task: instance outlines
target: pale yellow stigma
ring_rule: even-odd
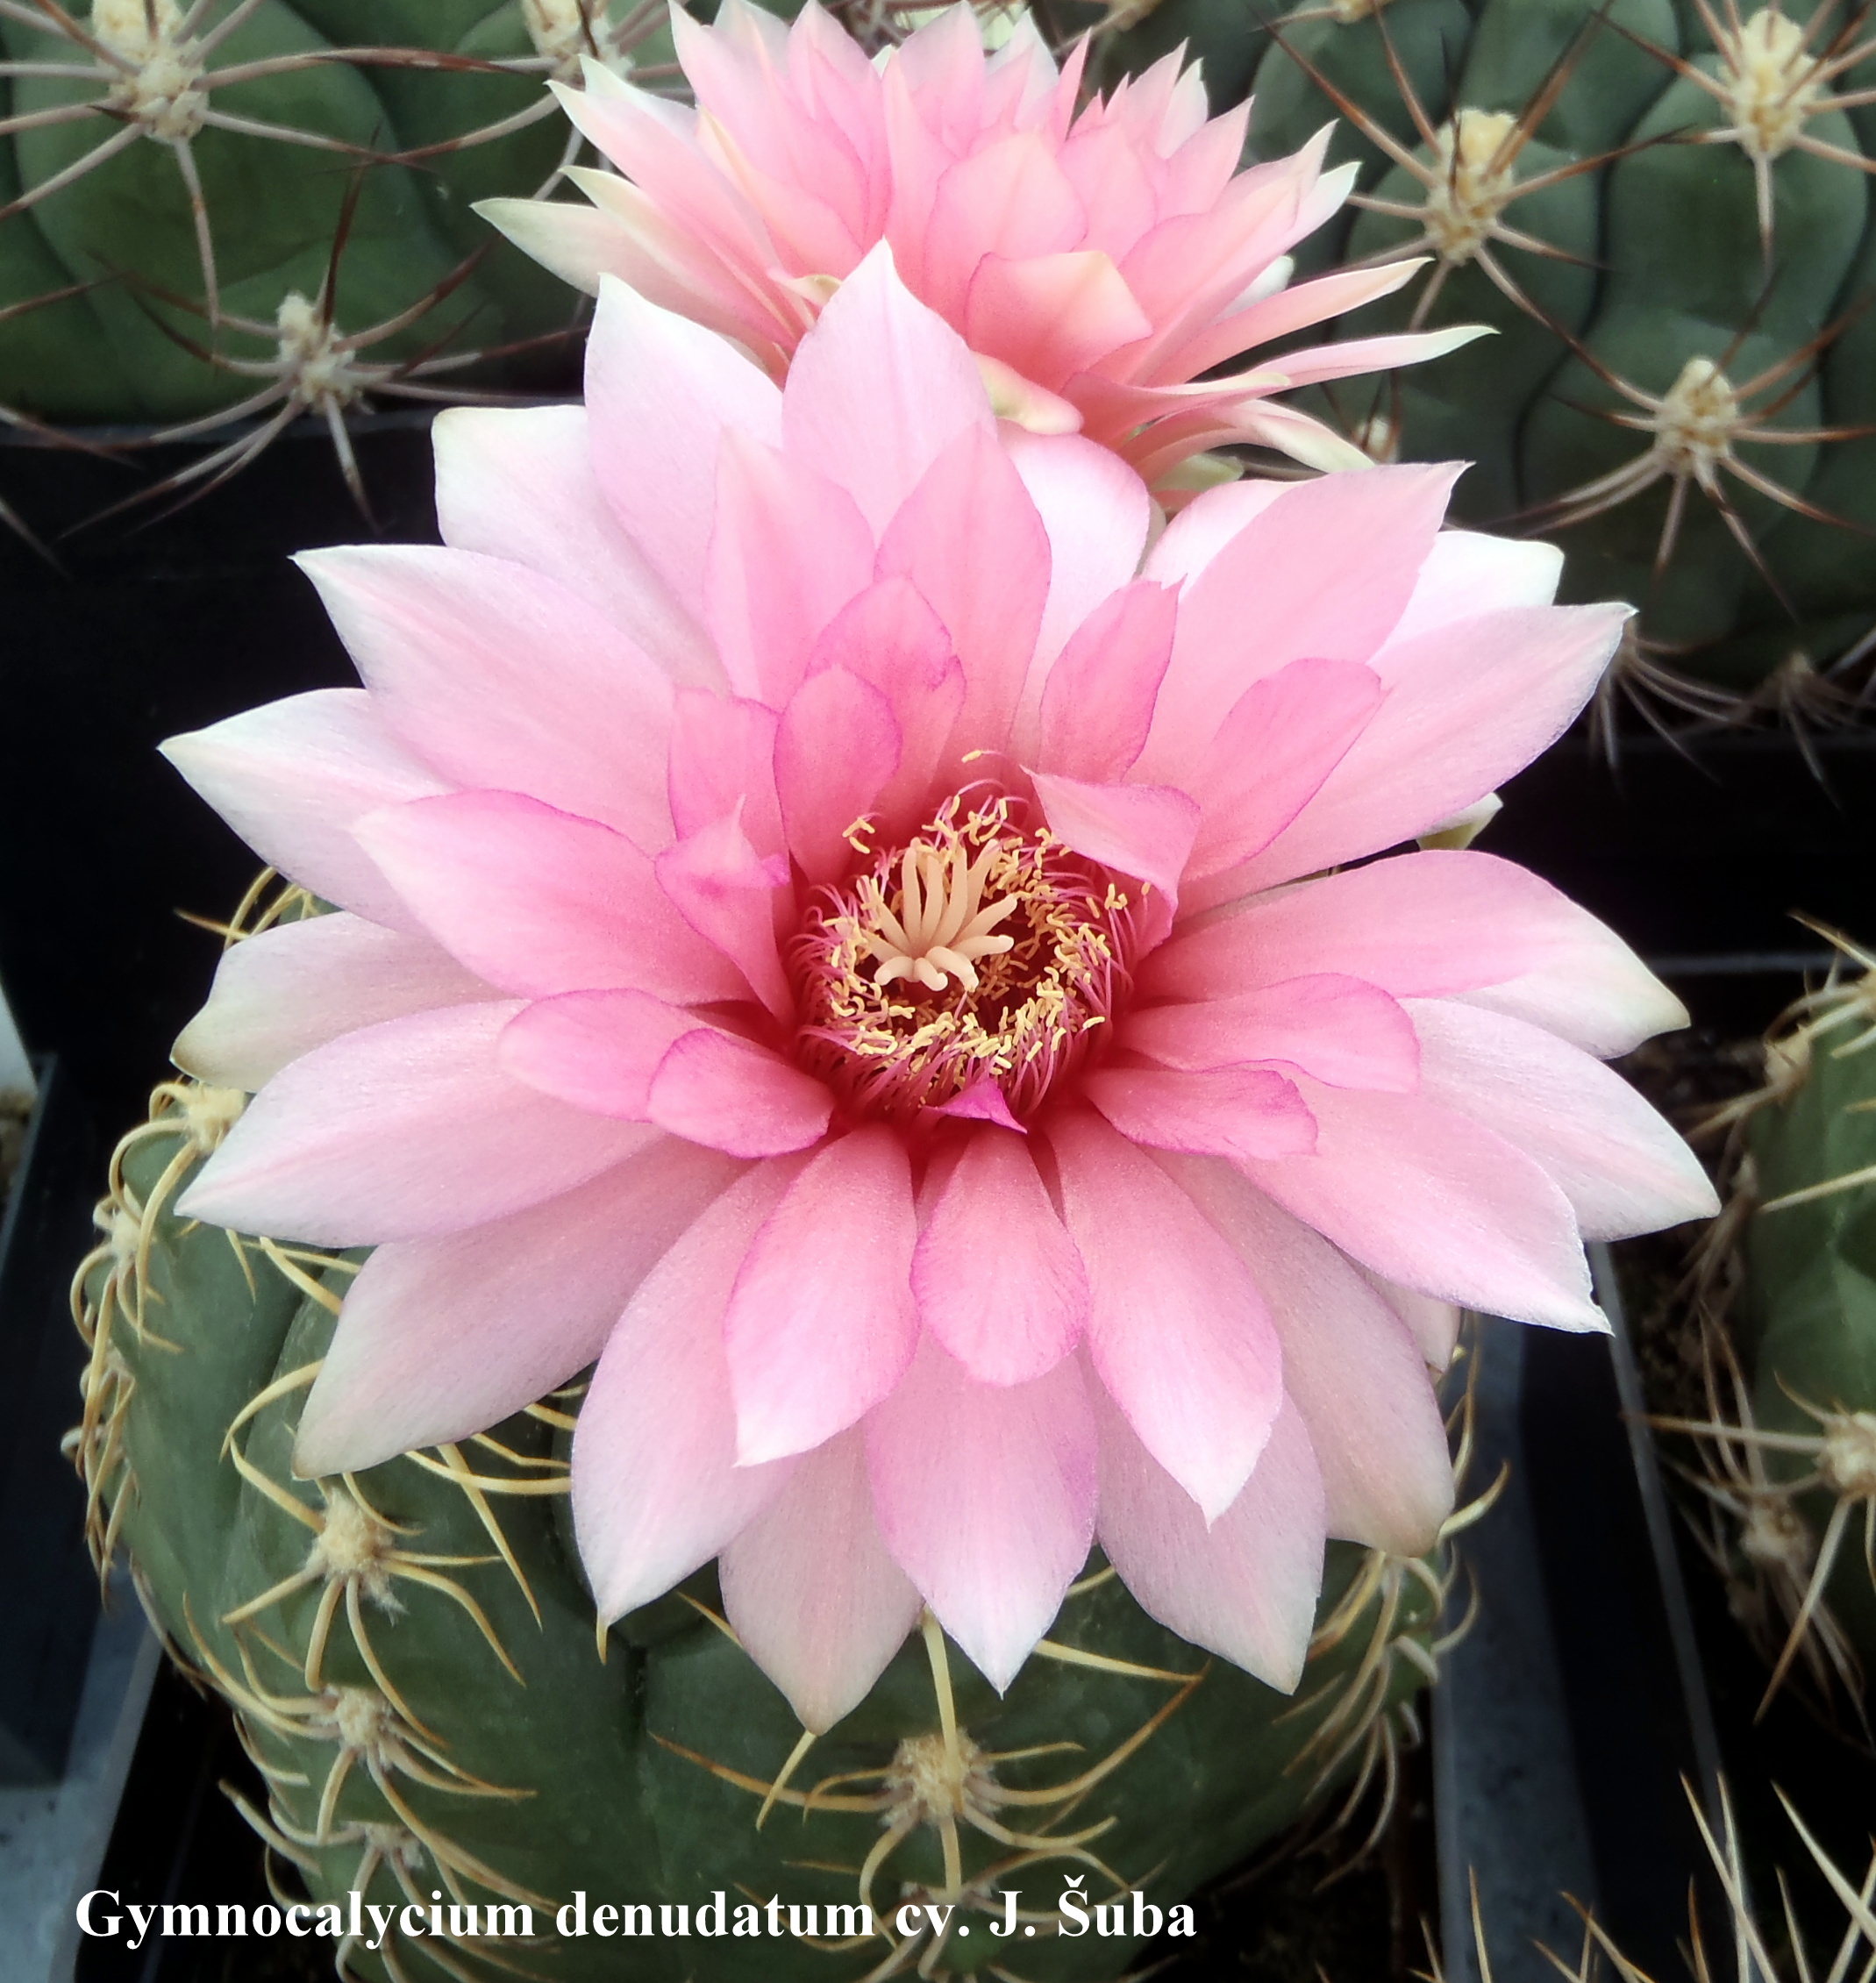
[[[953,978],[968,992],[979,988],[976,959],[1011,951],[1015,938],[991,932],[1018,904],[1012,894],[987,904],[982,902],[986,876],[1000,849],[995,839],[971,862],[961,840],[945,849],[917,842],[905,849],[901,864],[901,892],[895,914],[875,880],[865,878],[860,888],[870,924],[862,941],[878,963],[872,978],[879,987],[908,979],[937,992]]]

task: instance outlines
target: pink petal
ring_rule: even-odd
[[[959,335],[908,293],[893,268],[891,252],[883,243],[873,249],[839,288],[798,348],[788,378],[784,418],[788,451],[832,478],[852,496],[875,534],[882,531],[938,456],[964,431],[993,429],[988,398],[974,360]]]
[[[1371,668],[1349,661],[1302,660],[1254,682],[1232,707],[1202,758],[1194,784],[1204,814],[1188,867],[1194,879],[1232,867],[1262,850],[1302,811],[1372,721],[1385,695],[1381,682]]]
[[[1422,1045],[1422,1092],[1430,1100],[1469,1116],[1535,1159],[1562,1188],[1587,1238],[1625,1238],[1716,1214],[1720,1207],[1705,1171],[1686,1143],[1625,1081],[1585,1052],[1521,1020],[1456,1002],[1416,1001],[1409,1008]]]
[[[773,446],[781,443],[781,394],[758,367],[724,339],[645,300],[620,282],[604,280],[587,347],[586,394],[596,479],[623,528],[680,606],[702,625],[705,618],[705,559],[716,511],[717,447],[726,428]]]
[[[774,788],[774,759],[778,717],[773,710],[749,700],[726,698],[697,689],[680,689],[674,700],[667,788],[674,824],[683,839],[732,814],[738,817],[744,832],[760,856],[780,854],[784,848],[779,803]]]
[[[1306,1424],[1324,1483],[1328,1533],[1405,1557],[1430,1550],[1454,1502],[1454,1483],[1443,1414],[1416,1338],[1388,1303],[1332,1245],[1281,1210],[1226,1164],[1173,1159],[1167,1166],[1249,1266],[1269,1300],[1282,1347],[1285,1391]]]
[[[809,1450],[853,1423],[893,1388],[912,1358],[918,1326],[909,1280],[917,1230],[908,1159],[896,1132],[876,1124],[858,1131],[819,1150],[751,1245],[724,1318],[724,1337],[736,1410],[738,1463],[749,1465]]]
[[[1284,353],[1274,361],[1288,389],[1333,382],[1364,374],[1387,372],[1433,360],[1466,346],[1488,332],[1483,325],[1464,325],[1424,332],[1344,339]]]
[[[742,178],[790,267],[844,275],[858,256],[853,225],[864,225],[867,201],[867,174],[853,147],[831,118],[802,111],[779,73],[785,64],[812,90],[828,65],[804,63],[799,43],[777,32],[774,18],[757,9],[736,7],[709,29],[688,16],[671,23],[677,54],[699,104],[719,133],[732,133]],[[744,14],[759,17],[743,29],[736,18]]]
[[[1280,1353],[1266,1303],[1239,1258],[1160,1167],[1088,1110],[1052,1119],[1047,1137],[1058,1159],[1066,1222],[1085,1261],[1092,1295],[1088,1335],[1095,1369],[1147,1448],[1211,1521],[1232,1502],[1257,1462],[1281,1402]]]
[[[929,1210],[912,1261],[911,1284],[924,1326],[977,1380],[992,1385],[1016,1385],[1040,1377],[1069,1352],[1086,1325],[1089,1301],[1087,1275],[1080,1254],[1052,1205],[1021,1135],[988,1125],[972,1134],[959,1160]]]
[[[426,1011],[352,1032],[296,1059],[266,1086],[178,1203],[183,1216],[246,1231],[339,1246],[441,1236],[518,1211],[574,1188],[646,1145],[655,1131],[578,1111],[512,1079],[497,1066],[496,1041],[517,1007],[505,1001]]]
[[[1000,1086],[990,1077],[980,1077],[945,1102],[927,1105],[927,1113],[935,1116],[987,1122],[1026,1136],[1027,1129],[1013,1114]]]
[[[285,1065],[345,1032],[437,1006],[464,1004],[491,995],[489,989],[431,943],[342,912],[280,924],[232,945],[222,955],[208,1001],[178,1038],[172,1052],[177,1065],[205,1083],[256,1091]]]
[[[1325,1529],[1323,1487],[1307,1431],[1294,1404],[1287,1404],[1271,1428],[1268,1444],[1248,1481],[1230,1506],[1209,1524],[1178,1483],[1159,1466],[1110,1405],[1102,1409],[1100,1430],[1100,1544],[1141,1608],[1178,1635],[1237,1664],[1281,1693],[1293,1693],[1302,1678],[1320,1590]]]
[[[874,535],[847,492],[801,460],[730,429],[720,444],[716,514],[704,580],[707,622],[736,693],[780,709],[795,691],[817,639],[843,605],[872,581],[875,546]]]
[[[690,834],[659,855],[653,867],[659,883],[688,924],[735,964],[760,1000],[779,1018],[792,1019],[794,1002],[777,953],[772,904],[774,891],[788,882],[787,864],[779,856],[760,857],[733,815]]]
[[[738,1464],[722,1330],[725,1303],[753,1238],[799,1170],[798,1159],[760,1165],[714,1203],[667,1252],[634,1294],[605,1345],[579,1415],[572,1453],[573,1513],[581,1557],[601,1617],[608,1622],[658,1596],[724,1550],[780,1491],[791,1471],[787,1462],[758,1467]]]
[[[1004,434],[1005,447],[1042,519],[1050,541],[1049,594],[1036,645],[1037,667],[1031,681],[1031,695],[1040,697],[1043,671],[1102,602],[1135,577],[1146,541],[1152,511],[1151,497],[1140,477],[1115,453],[1076,434],[1038,435],[1018,431]]]
[[[1038,133],[1020,133],[991,142],[955,164],[940,177],[924,229],[924,248],[920,290],[949,321],[963,324],[971,277],[986,254],[1016,260],[1051,255],[1081,246],[1086,226],[1086,210],[1054,157],[1053,147]]]
[[[469,553],[418,546],[374,546],[308,552],[296,560],[313,580],[387,726],[417,758],[455,782],[523,791],[553,806],[612,825],[653,850],[671,838],[665,772],[672,684],[623,633],[578,596],[523,567]]]
[[[607,504],[594,471],[587,412],[579,405],[514,409],[445,408],[432,424],[439,525],[445,542],[454,548],[518,561],[587,599],[675,681],[720,686],[723,669],[700,627],[678,605]]]
[[[1155,699],[1171,653],[1177,610],[1176,596],[1168,588],[1142,581],[1116,591],[1097,606],[1074,633],[1049,672],[1042,695],[1036,761],[1042,768],[1097,785],[1121,778],[1138,757],[1151,726]]]
[[[790,700],[779,724],[774,771],[788,845],[810,882],[832,881],[853,865],[856,856],[845,835],[871,809],[901,764],[901,733],[887,699],[879,690],[843,667],[831,667],[810,675]]]
[[[1508,861],[1473,851],[1428,851],[1374,862],[1256,901],[1168,943],[1145,961],[1140,979],[1143,995],[1190,1000],[1226,999],[1255,987],[1317,973],[1343,974],[1380,987],[1396,998],[1463,995],[1469,1002],[1531,1020],[1604,1058],[1626,1052],[1653,1033],[1687,1024],[1685,1009],[1612,931],[1543,880]]]
[[[1177,1068],[1199,1069],[1273,1061],[1289,1063],[1331,1086],[1412,1092],[1418,1087],[1419,1046],[1412,1022],[1398,1002],[1386,993],[1353,977],[1331,973],[1297,977],[1221,999],[1136,1009],[1124,1022],[1124,1047]]]
[[[1006,1688],[1059,1611],[1068,1587],[1083,1568],[1093,1539],[1096,1482],[1095,1424],[1081,1369],[1066,1359],[1044,1377],[1016,1386],[981,1385],[926,1337],[899,1386],[867,1416],[864,1434],[877,1519],[885,1542],[952,1637],[1000,1692]]]
[[[1451,529],[1440,532],[1419,575],[1407,608],[1389,638],[1389,645],[1401,643],[1437,628],[1495,610],[1549,606],[1552,602],[1563,569],[1563,553],[1551,545]]]
[[[650,1088],[661,1060],[676,1042],[703,1027],[697,1016],[638,990],[576,991],[535,1002],[517,1013],[501,1036],[496,1055],[504,1072],[538,1091],[591,1113],[639,1123],[650,1121]]]
[[[354,820],[382,806],[440,793],[449,788],[389,737],[367,694],[360,690],[326,688],[266,704],[198,731],[171,737],[160,749],[188,781],[267,863],[323,898],[385,925],[410,930],[414,918],[350,833]]]
[[[295,1469],[306,1478],[374,1466],[404,1451],[462,1439],[486,1429],[565,1382],[596,1358],[629,1297],[682,1231],[734,1181],[740,1167],[717,1152],[662,1139],[582,1187],[521,1213],[446,1237],[379,1246],[353,1281],[295,1439]]]
[[[1523,767],[1559,737],[1596,688],[1630,610],[1618,605],[1526,609],[1491,612],[1392,646],[1379,659],[1389,692],[1382,709],[1293,825],[1232,879],[1240,890],[1265,887],[1396,844],[1457,815]]]
[[[1050,538],[1018,474],[993,432],[974,428],[960,433],[932,464],[883,533],[877,560],[880,574],[903,574],[943,621],[966,677],[966,699],[957,731],[966,748],[998,748],[1006,745],[1034,651],[1050,582]]]
[[[1365,454],[1337,430],[1295,408],[1257,396],[1218,408],[1216,426],[1209,428],[1202,419],[1196,423],[1198,432],[1181,437],[1178,451],[1181,458],[1200,448],[1234,445],[1267,447],[1318,472],[1366,471],[1373,465]],[[1141,462],[1141,473],[1156,476],[1171,471],[1163,451]],[[1173,426],[1154,429],[1155,439]]]
[[[1108,253],[1095,248],[1015,259],[997,253],[985,255],[968,281],[960,324],[973,350],[1000,359],[1046,389],[1059,393],[1076,374],[1089,368],[1112,351],[1147,336],[1153,327]]]
[[[679,1001],[735,997],[743,988],[731,962],[686,924],[658,883],[651,860],[619,832],[510,791],[467,791],[388,808],[367,816],[353,829],[362,845],[431,935],[478,977],[508,993],[537,998],[574,990],[631,987]]]
[[[1051,830],[1079,853],[1159,888],[1169,898],[1176,899],[1180,877],[1200,822],[1200,807],[1184,793],[1169,788],[1087,782],[1038,772],[1031,776]]]
[[[1143,567],[1144,576],[1174,586],[1202,572],[1254,520],[1286,494],[1288,485],[1279,481],[1252,479],[1226,483],[1202,492],[1173,517],[1147,555]]]
[[[754,349],[766,351],[789,330],[778,296],[745,288],[734,270],[634,185],[617,174],[572,165],[566,175],[593,202],[590,208],[563,201],[497,197],[474,202],[474,210],[527,254],[574,287],[596,297],[609,275],[617,279],[650,302]],[[560,101],[580,105],[587,122],[596,106],[587,91],[567,90]],[[709,162],[693,154],[691,164],[698,180],[713,174]],[[566,87],[555,82],[549,86],[558,96]]]
[[[966,694],[965,677],[945,627],[910,580],[896,575],[881,579],[854,598],[826,629],[810,660],[810,669],[839,668],[877,688],[888,705],[899,740],[897,768],[878,791],[874,817],[885,832],[908,834],[928,819],[935,787],[945,777],[956,784],[952,740]],[[841,865],[851,865],[853,850],[846,846]]]
[[[702,1028],[680,1038],[667,1052],[652,1080],[649,1095],[649,1119],[672,1133],[742,1158],[775,1157],[809,1147],[824,1133],[832,1109],[832,1096],[824,1084],[764,1048],[729,1034]]]
[[[865,1699],[919,1617],[924,1605],[917,1589],[888,1554],[875,1522],[861,1436],[856,1428],[802,1456],[778,1494],[728,1544],[720,1562],[724,1612],[747,1652],[783,1692],[805,1727],[819,1734],[839,1722]]]
[[[1452,1365],[1464,1311],[1457,1305],[1402,1286],[1357,1263],[1351,1263],[1407,1327],[1430,1372],[1444,1373]]]
[[[1294,285],[1216,320],[1183,345],[1166,368],[1166,377],[1195,378],[1259,344],[1266,344],[1395,292],[1425,266],[1422,261],[1409,260],[1366,269],[1345,269]],[[1280,358],[1272,362],[1280,369],[1284,361]]]
[[[752,277],[773,259],[774,248],[750,200],[717,160],[706,154],[700,142],[699,118],[693,109],[635,86],[606,72],[596,79],[588,70],[583,89],[554,81],[549,86],[575,127],[628,178],[743,281],[745,289],[760,291]]]
[[[1386,1277],[1465,1307],[1572,1330],[1606,1330],[1607,1324],[1594,1304],[1576,1223],[1564,1195],[1533,1159],[1463,1115],[1416,1096],[1335,1089],[1303,1080],[1303,1094],[1319,1125],[1316,1151],[1309,1156],[1242,1165],[1253,1183],[1347,1253]]]
[[[1315,1146],[1315,1122],[1292,1082],[1269,1069],[1228,1066],[1199,1072],[1173,1072],[1153,1069],[1100,1068],[1087,1075],[1083,1086],[1088,1098],[1125,1138],[1154,1148],[1244,1159],[1285,1157],[1309,1152]]]
[[[1199,761],[1224,716],[1250,683],[1302,658],[1368,662],[1404,610],[1437,531],[1457,469],[1404,466],[1288,485],[1191,580],[1181,597],[1177,638],[1142,769],[1177,781],[1181,771]]]

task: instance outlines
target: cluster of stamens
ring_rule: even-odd
[[[967,811],[953,798],[908,846],[882,854],[854,881],[826,888],[790,951],[804,1014],[796,1049],[803,1062],[837,1088],[860,1112],[902,1119],[924,1108],[945,1104],[986,1079],[996,1084],[1015,1116],[1032,1109],[1058,1079],[1083,1059],[1127,989],[1131,924],[1129,896],[1105,870],[1075,854],[1045,828],[1019,824],[1007,796]]]

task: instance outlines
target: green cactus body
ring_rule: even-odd
[[[1778,1484],[1823,1477],[1801,1500],[1813,1531],[1812,1555],[1826,1539],[1835,1564],[1822,1590],[1828,1614],[1859,1655],[1865,1673],[1876,1672],[1876,1587],[1865,1555],[1865,1524],[1876,1516],[1876,1051],[1841,1051],[1846,1029],[1840,1024],[1787,1056],[1784,1095],[1752,1116],[1749,1140],[1752,1195],[1762,1208],[1751,1218],[1744,1243],[1745,1280],[1736,1333],[1751,1381],[1751,1416],[1760,1430],[1787,1444],[1764,1452],[1765,1473]],[[1866,979],[1859,1002],[1837,1008],[1862,1032],[1872,1020]],[[1809,1191],[1817,1195],[1782,1206],[1777,1201]]]
[[[1876,441],[1857,432],[1876,409],[1876,330],[1854,310],[1876,290],[1869,176],[1876,112],[1852,101],[1876,82],[1876,39],[1830,10],[1808,40],[1810,4],[1750,11],[1660,0],[1397,0],[1298,6],[1264,39],[1244,25],[1229,70],[1254,68],[1253,147],[1266,158],[1296,149],[1331,116],[1344,118],[1329,155],[1361,163],[1358,205],[1339,232],[1325,230],[1302,267],[1427,253],[1433,266],[1395,296],[1337,324],[1337,336],[1482,320],[1500,335],[1388,381],[1344,385],[1325,410],[1375,453],[1474,460],[1457,502],[1466,519],[1556,536],[1570,554],[1566,597],[1636,599],[1647,648],[1730,690],[1751,690],[1782,670],[1826,667],[1864,638],[1876,613],[1876,566],[1865,530],[1876,519]],[[1170,0],[1137,30],[1172,45],[1189,18],[1183,0]],[[1724,103],[1686,72],[1691,67],[1730,93]]]
[[[475,219],[469,203],[489,193],[532,194],[555,172],[567,139],[563,118],[545,112],[543,53],[529,27],[543,0],[260,0],[258,5],[211,4],[198,23],[175,0],[99,0],[75,32],[0,21],[0,52],[20,68],[6,85],[11,120],[0,147],[0,186],[18,199],[69,173],[71,180],[0,223],[0,310],[82,283],[85,294],[0,320],[0,403],[61,421],[175,420],[237,403],[255,391],[255,376],[209,362],[188,345],[252,364],[274,357],[271,336],[207,324],[207,268],[187,175],[199,180],[221,311],[272,332],[290,295],[317,296],[349,196],[354,200],[339,278],[336,322],[353,334],[392,319],[444,287],[473,253],[481,259],[436,308],[372,351],[374,360],[416,356],[446,340],[452,350],[499,348],[563,328],[569,315],[565,290]],[[335,52],[365,47],[531,63],[509,74],[335,59]],[[260,64],[270,72],[222,84],[216,78]],[[523,127],[495,134],[536,106],[545,113]],[[85,159],[115,139],[119,148],[87,167]],[[110,97],[109,108],[68,113]]]
[[[710,1572],[615,1628],[601,1651],[570,1537],[564,1487],[578,1384],[474,1440],[317,1484],[294,1480],[289,1457],[300,1407],[356,1257],[342,1259],[178,1222],[168,1206],[242,1105],[239,1095],[178,1084],[160,1090],[151,1124],[125,1141],[100,1219],[105,1240],[80,1273],[79,1316],[91,1348],[78,1448],[101,1555],[126,1548],[147,1605],[180,1658],[232,1701],[269,1796],[250,1816],[317,1901],[532,1908],[533,1944],[459,1935],[424,1944],[455,1977],[497,1976],[501,1961],[548,1979],[864,1977],[918,1964],[920,1975],[1116,1976],[1138,1946],[1131,1911],[1120,1934],[1058,1935],[1058,1897],[1072,1878],[1095,1906],[1133,1887],[1162,1909],[1352,1780],[1385,1775],[1425,1669],[1444,1583],[1444,1558],[1406,1563],[1334,1544],[1312,1661],[1291,1701],[1159,1628],[1096,1562],[1072,1593],[1045,1644],[1000,1699],[931,1625],[909,1641],[860,1708],[810,1747],[782,1698],[727,1634]],[[693,1932],[624,1942],[557,1931],[555,1914],[578,1891],[601,1904],[692,1908]],[[412,1939],[395,1930],[385,1950],[347,1947],[348,1972],[396,1983],[421,1966]],[[944,1937],[900,1937],[894,1911],[925,1902],[957,1909]],[[866,1905],[884,1933],[852,1940],[829,1908]],[[707,1943],[695,1910],[721,1890],[731,1931]],[[992,1936],[1009,1889],[1021,1894],[1016,1941]],[[821,1908],[818,1936],[789,1936],[788,1905]]]

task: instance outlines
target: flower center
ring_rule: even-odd
[[[1132,941],[1130,896],[1115,876],[1071,851],[1046,829],[1021,823],[1022,802],[1001,797],[968,811],[953,797],[908,845],[880,853],[856,879],[822,889],[789,952],[802,1000],[797,1056],[863,1114],[900,1118],[948,1102],[986,1079],[996,1084],[1013,1116],[1030,1113],[1065,1074],[1082,1062],[1127,991]]]

